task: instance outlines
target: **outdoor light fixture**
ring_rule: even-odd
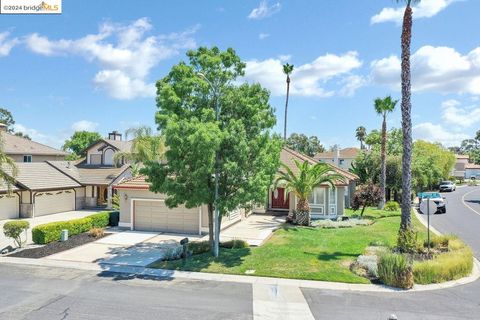
[[[125,192],[124,196],[124,200],[127,201],[128,200],[128,196]]]

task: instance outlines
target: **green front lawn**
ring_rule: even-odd
[[[357,226],[352,228],[338,229],[322,229],[310,227],[296,227],[287,225],[276,231],[266,244],[260,247],[240,249],[221,249],[219,258],[214,260],[209,253],[196,255],[188,259],[184,264],[182,260],[154,263],[149,267],[166,269],[233,274],[244,274],[248,270],[255,270],[254,275],[275,277],[358,283],[370,283],[367,279],[356,275],[349,270],[350,264],[372,243],[395,244],[400,221],[400,213],[382,211],[369,207],[365,212],[365,218],[374,219],[375,223],[369,226]],[[413,224],[417,230],[425,230],[412,213]],[[352,215],[352,211],[348,211],[346,215]],[[418,237],[424,238],[423,232]]]

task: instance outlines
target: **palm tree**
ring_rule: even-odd
[[[287,79],[286,77],[287,89],[286,97],[285,110],[284,129],[284,139],[286,142],[287,136],[287,119],[288,103],[289,99],[290,81],[290,75],[293,71],[294,67],[294,65],[291,65],[287,63],[283,65],[283,71],[285,75],[286,73]]]
[[[5,154],[3,150],[3,142],[1,138],[1,133],[0,135],[0,185],[6,184],[8,190],[10,193],[11,187],[15,181],[14,179],[17,175],[18,172],[14,160]]]
[[[379,98],[375,99],[374,103],[375,109],[378,115],[382,116],[382,126],[381,137],[382,135],[381,144],[381,162],[380,185],[380,201],[378,205],[378,209],[383,209],[385,202],[386,175],[386,154],[387,132],[387,126],[386,121],[388,113],[393,112],[398,101],[391,98],[391,96],[388,96],[383,99]]]
[[[115,154],[114,158],[117,164],[122,162],[122,160],[126,160],[132,162],[132,167],[134,175],[138,173],[139,165],[149,162],[159,161],[163,160],[165,151],[166,150],[165,145],[164,137],[158,134],[154,134],[151,128],[143,126],[138,128],[131,128],[126,131],[126,137],[133,135],[131,150],[127,152],[120,152]]]
[[[365,147],[364,143],[367,132],[366,134],[366,128],[362,126],[359,126],[356,130],[356,137],[359,142],[360,142],[360,146],[362,150],[366,148]]]
[[[344,177],[333,170],[331,166],[325,163],[319,163],[312,165],[307,161],[302,163],[294,159],[294,162],[299,172],[296,174],[286,165],[282,163],[281,167],[285,170],[281,170],[274,183],[274,189],[281,185],[284,189],[285,195],[284,199],[287,199],[286,195],[291,192],[297,197],[296,216],[297,223],[301,225],[309,225],[310,217],[310,209],[308,199],[312,193],[315,187],[321,184],[326,184],[335,189],[335,182],[344,182]]]
[[[402,180],[401,219],[400,232],[411,230],[411,170],[412,148],[412,134],[411,111],[411,81],[410,58],[410,51],[412,32],[412,9],[411,7],[412,1],[418,2],[421,0],[401,0],[406,2],[406,6],[403,18],[401,40],[401,92],[402,94],[401,105],[403,139],[402,172]]]

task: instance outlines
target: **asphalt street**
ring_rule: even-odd
[[[399,320],[440,319],[444,320],[455,319],[480,319],[480,281],[449,289],[421,292],[377,293],[354,292],[302,289],[303,292],[312,312],[316,319],[360,319],[371,320],[375,319],[386,320],[391,314],[395,314]],[[480,258],[480,187],[462,187],[451,193],[443,193],[447,201],[447,213],[431,216],[431,224],[442,233],[455,234],[465,240],[473,249],[476,257]],[[465,205],[470,205],[476,212]]]
[[[252,294],[252,286],[247,284],[207,281],[164,280],[109,273],[98,274],[93,272],[66,269],[4,265],[0,265],[0,319],[33,319],[37,320],[78,319],[253,319]],[[360,319],[371,320],[376,319],[387,320],[390,314],[395,314],[399,320],[438,319],[480,319],[480,281],[450,289],[420,292],[377,293],[329,290],[301,289],[315,319]],[[464,187],[452,193],[444,194],[447,200],[447,213],[433,216],[431,220],[433,226],[443,233],[457,234],[471,245],[477,257],[480,257],[480,187]]]
[[[250,285],[220,282],[144,279],[116,274],[101,274],[100,276],[93,272],[55,268],[53,269],[0,265],[0,319],[21,319],[44,320],[69,319],[134,319],[138,320],[147,319],[252,319],[252,291]]]

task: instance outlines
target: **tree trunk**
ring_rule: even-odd
[[[300,224],[298,225],[309,226],[310,224],[310,208],[307,199],[299,199],[297,206],[296,219],[295,223]]]
[[[378,209],[383,209],[385,204],[385,199],[386,177],[386,143],[387,139],[386,134],[387,127],[386,122],[386,116],[384,113],[383,117],[382,128],[381,152],[381,163],[380,186],[380,200],[378,205]]]
[[[412,32],[412,10],[410,6],[410,1],[408,1],[403,18],[401,41],[401,47],[402,51],[401,58],[401,75],[402,97],[401,107],[402,119],[403,143],[402,170],[402,177],[401,226],[401,230],[407,230],[411,228],[411,203],[410,199],[411,193],[411,169],[412,147],[412,139],[411,132],[412,128],[411,119],[411,84],[410,61],[410,48]]]
[[[208,219],[209,237],[209,242],[211,249],[212,254],[214,254],[214,225],[213,220],[214,216],[213,209],[213,204],[208,204]]]
[[[290,78],[288,74],[287,76],[287,90],[285,108],[284,126],[284,138],[285,142],[287,138],[287,114],[288,108],[289,94]]]

